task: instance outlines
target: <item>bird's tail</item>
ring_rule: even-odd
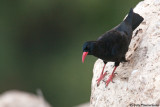
[[[125,20],[124,21],[128,23],[128,24],[132,26],[132,30],[134,31],[140,24],[144,19],[143,17],[136,13],[134,13],[132,8],[131,8],[129,13]]]

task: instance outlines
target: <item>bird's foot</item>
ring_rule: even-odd
[[[100,75],[100,77],[96,80],[97,82],[97,86],[99,86],[100,82],[105,76],[107,73],[106,71],[105,73]]]
[[[110,82],[113,82],[114,84],[113,79],[115,75],[115,73],[112,73],[109,77],[107,81],[106,82],[106,88]]]

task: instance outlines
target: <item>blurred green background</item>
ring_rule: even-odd
[[[0,2],[0,62],[0,91],[1,93],[7,90],[16,89],[35,93],[38,88],[41,89],[47,101],[52,105],[56,107],[69,107],[83,103],[88,102],[90,98],[90,91],[92,75],[92,71],[94,63],[96,58],[92,56],[87,57],[83,65],[81,61],[82,51],[82,46],[85,41],[90,40],[95,40],[102,34],[113,27],[120,23],[128,12],[130,8],[135,6],[140,0],[71,0],[6,0]]]

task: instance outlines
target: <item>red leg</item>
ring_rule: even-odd
[[[107,74],[106,71],[103,75],[104,69],[106,64],[104,64],[100,77],[96,80],[97,82],[97,86],[99,86],[100,82],[105,76]]]
[[[113,79],[115,75],[114,73],[117,67],[116,65],[112,73],[109,77],[110,78],[106,81],[106,85],[107,87],[110,82],[111,80],[113,83]]]

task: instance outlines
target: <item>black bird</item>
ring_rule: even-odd
[[[84,62],[86,56],[89,55],[94,55],[94,56],[99,58],[103,60],[104,64],[104,66],[100,76],[97,80],[97,85],[99,85],[100,81],[103,79],[107,72],[103,73],[105,66],[107,62],[115,62],[114,67],[115,65],[115,67],[112,73],[109,77],[110,78],[106,81],[106,85],[107,87],[111,80],[113,82],[112,80],[115,74],[114,73],[117,67],[119,66],[120,62],[126,62],[125,55],[128,50],[129,45],[131,41],[133,31],[138,27],[143,20],[143,17],[136,13],[134,13],[132,8],[131,8],[129,13],[127,17],[126,17],[124,21],[122,21],[119,25],[112,29],[108,31],[101,36],[95,41],[88,41],[84,43],[83,48],[82,62]]]

